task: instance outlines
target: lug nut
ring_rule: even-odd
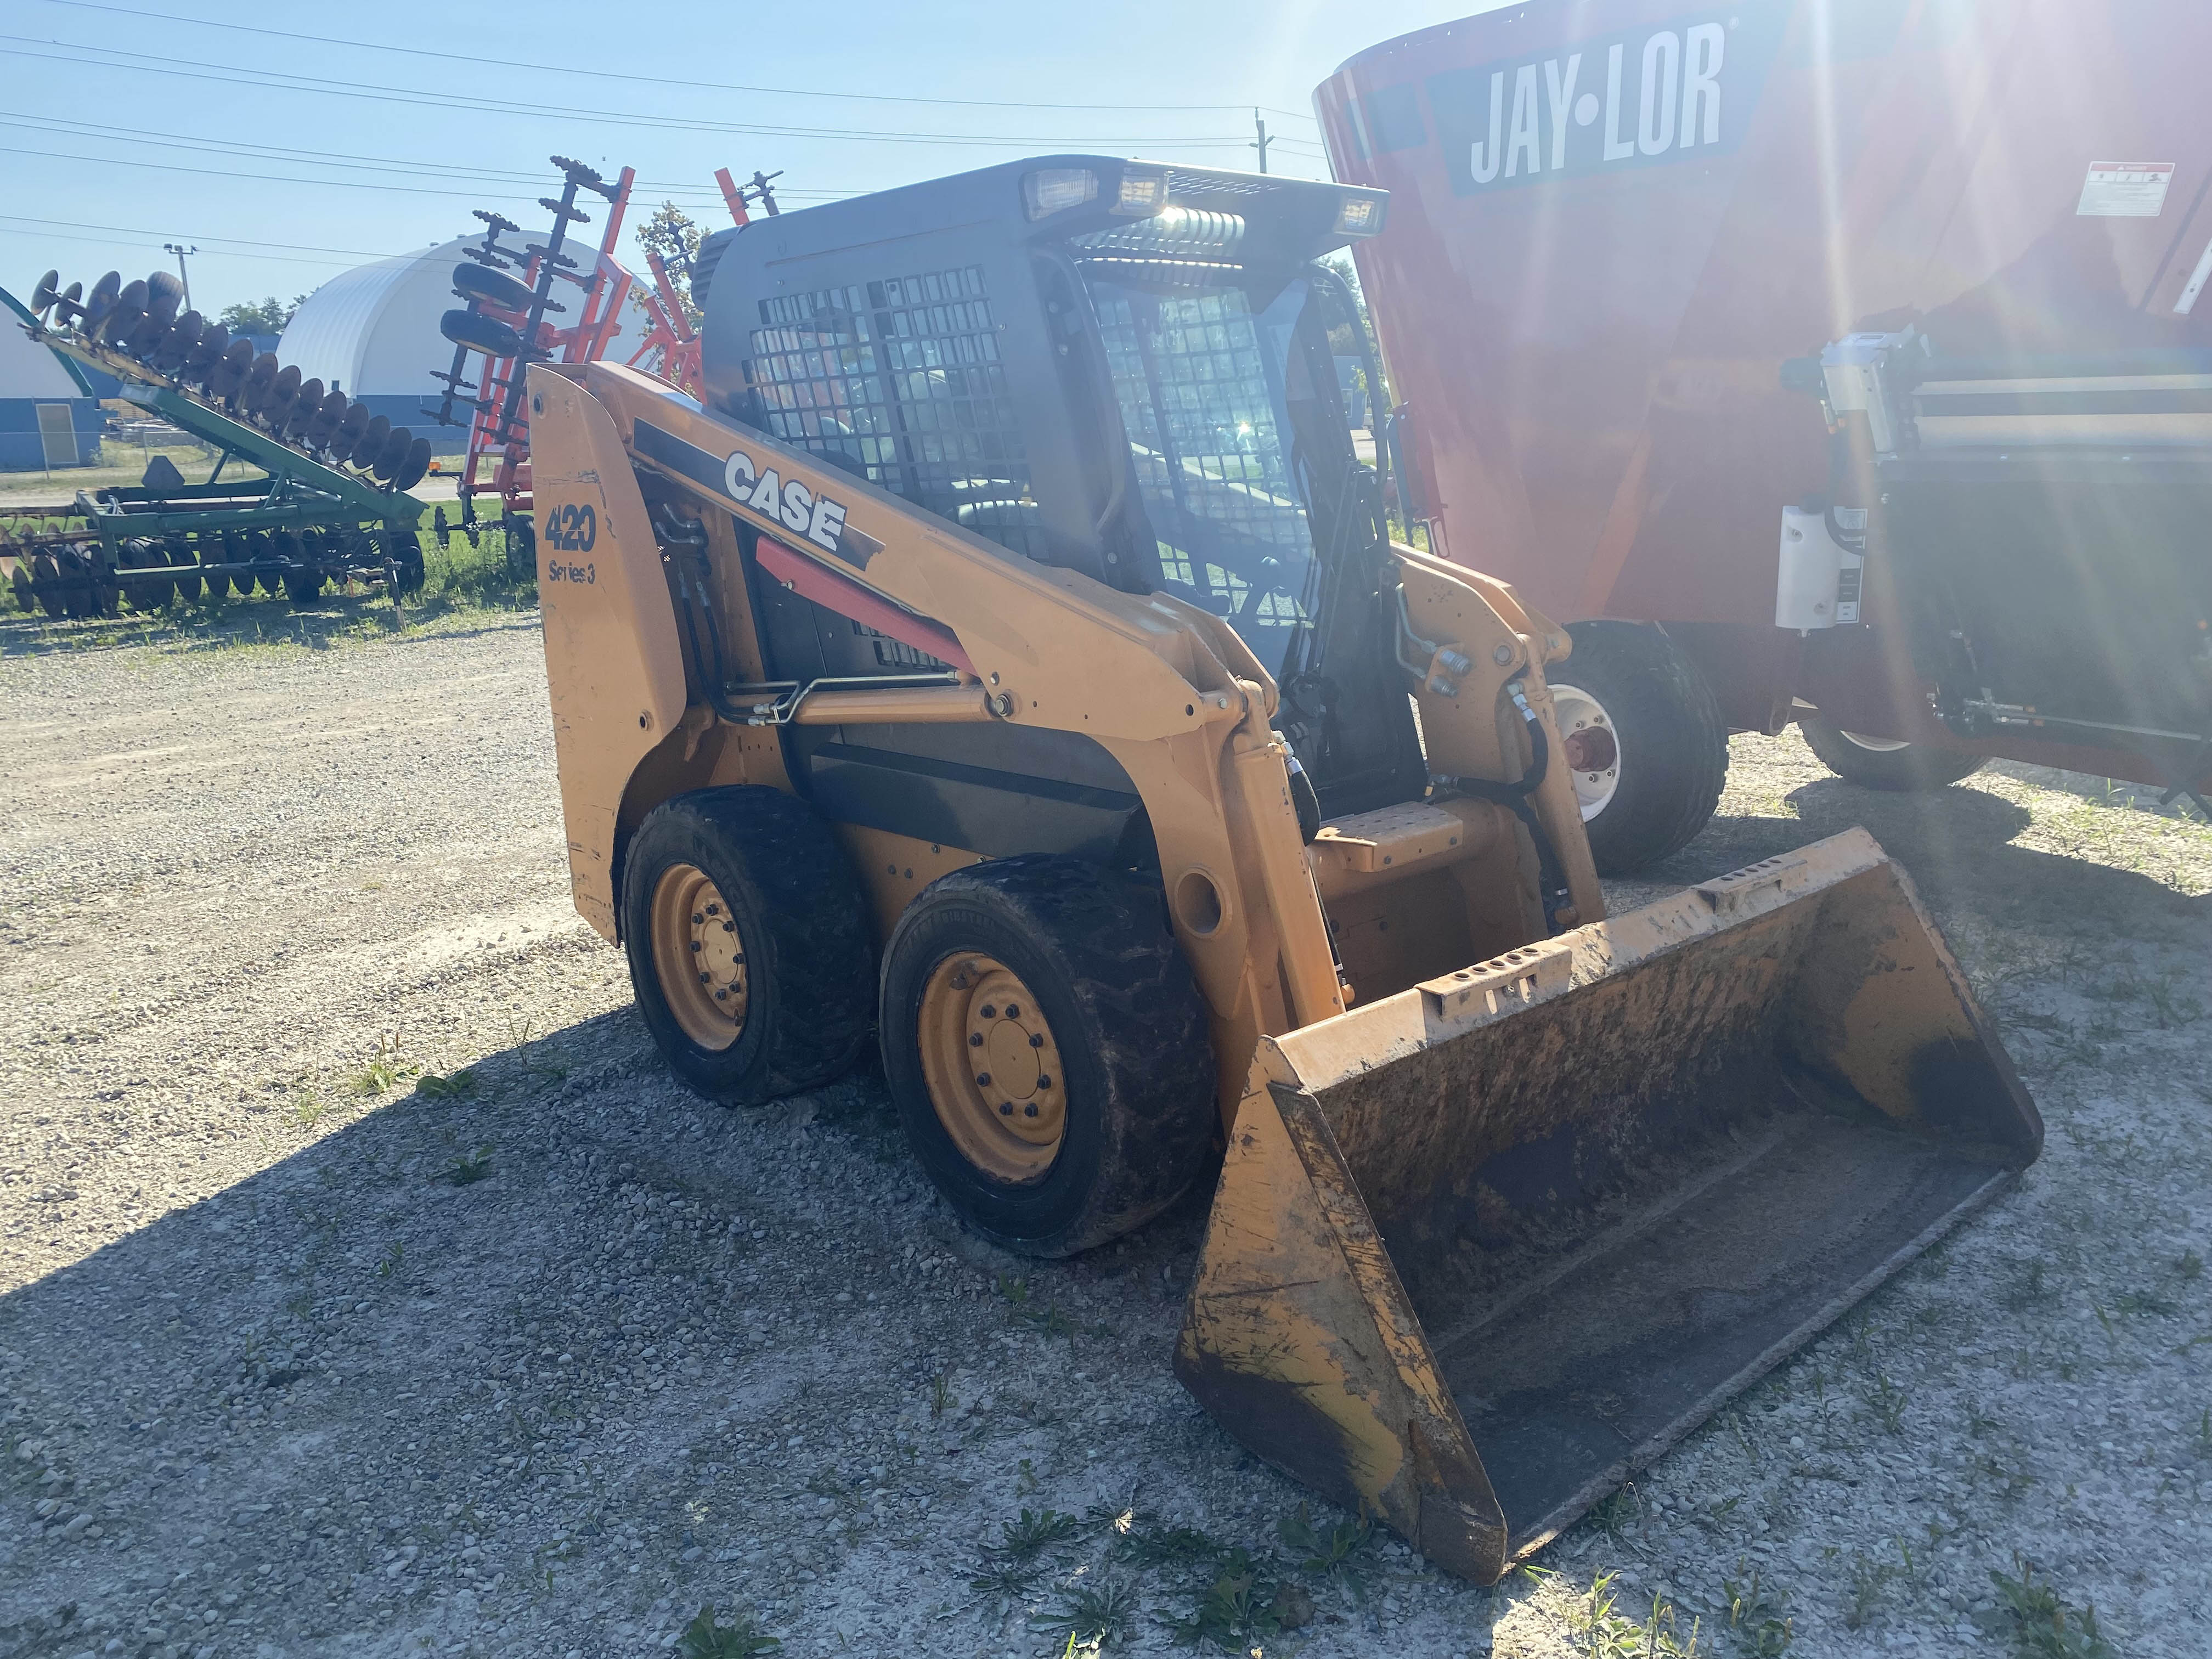
[[[694,926],[703,925],[705,919],[704,915],[695,913],[691,919]]]
[[[984,1005],[981,1010],[981,1017],[987,1020],[996,1018],[996,1011],[992,1005]]]
[[[1049,1089],[1052,1085],[1052,1079],[1048,1076],[1041,1075],[1038,1079],[1037,1086],[1040,1090]]]
[[[979,1086],[988,1087],[992,1080],[989,1073],[986,1073],[978,1074],[976,1078],[976,1082]]]
[[[698,953],[703,949],[701,941],[695,940],[690,942],[690,948],[693,953]]]
[[[1005,1017],[1010,1019],[1018,1018],[1020,1011],[1017,1005],[1008,1005],[1005,1010]]]
[[[706,908],[706,914],[711,915],[720,914],[720,906],[716,903],[708,903]]]
[[[984,1039],[981,1033],[971,1033],[969,1041],[971,1047],[980,1048],[983,1044]]]
[[[1041,1048],[1043,1045],[1044,1040],[1042,1035],[1033,1033],[1029,1039],[1030,1046],[1033,1048]]]
[[[1025,1106],[1024,1111],[1026,1117],[1035,1119],[1038,1115],[1038,1108],[1032,1103]]]
[[[712,981],[711,973],[702,971],[699,975],[700,981],[703,984],[711,984]]]
[[[1011,1103],[1001,1103],[999,1109],[1002,1115],[1012,1115],[1012,1109]]]

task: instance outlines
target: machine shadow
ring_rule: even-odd
[[[483,1058],[467,1081],[418,1085],[208,1199],[164,1216],[0,1298],[0,1343],[14,1413],[7,1439],[37,1449],[0,1462],[0,1494],[22,1525],[15,1550],[56,1592],[88,1572],[156,1581],[184,1569],[244,1596],[299,1581],[334,1586],[326,1606],[283,1633],[309,1643],[430,1617],[457,1587],[386,1576],[401,1546],[438,1547],[471,1528],[533,1547],[545,1542],[551,1510],[590,1548],[673,1492],[698,1494],[698,1542],[708,1553],[757,1541],[743,1492],[704,1495],[692,1448],[800,1410],[819,1395],[912,1402],[918,1376],[939,1376],[975,1351],[974,1272],[923,1285],[898,1260],[915,1248],[1034,1286],[1041,1309],[1076,1285],[1166,1376],[1165,1351],[1212,1183],[1127,1243],[1073,1263],[1018,1262],[960,1233],[914,1169],[876,1068],[763,1108],[726,1109],[688,1093],[663,1067],[634,1008],[623,1007]],[[98,1516],[105,1536],[43,1540],[31,1514],[47,1465],[64,1472],[68,1501],[47,1531],[82,1508]],[[1,1651],[20,1599],[0,1596]],[[587,1490],[566,1472],[605,1461]],[[686,1559],[678,1579],[714,1572]]]
[[[2032,823],[2027,810],[1968,781],[1928,794],[1894,794],[1867,790],[1836,779],[1823,779],[1793,789],[1784,798],[1796,816],[1726,815],[1716,817],[1682,852],[1638,875],[1638,882],[1695,883],[1856,826],[1865,827],[1905,868],[1929,905],[1944,916],[1966,915],[2004,925],[2056,925],[2060,931],[2113,932],[2115,924],[2157,917],[2212,919],[2212,896],[2183,894],[2149,876],[2086,859],[2016,845],[2016,839]]]

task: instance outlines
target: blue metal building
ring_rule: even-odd
[[[84,374],[74,362],[31,340],[20,325],[33,322],[32,314],[11,295],[0,289],[0,471],[22,471],[92,465],[97,461],[106,417]]]

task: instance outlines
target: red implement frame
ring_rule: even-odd
[[[526,428],[501,435],[502,404],[522,365],[511,357],[486,363],[458,488],[465,520],[473,516],[470,504],[478,494],[497,494],[505,514],[527,517],[532,512]],[[620,314],[634,283],[632,274],[614,258],[635,176],[634,168],[623,167],[607,211],[595,271],[582,289],[582,308],[575,325],[562,330],[542,324],[534,346],[558,355],[558,362],[572,365],[599,360],[619,325]],[[519,329],[526,325],[526,317],[487,305],[485,313]],[[484,459],[496,458],[490,485],[479,482]],[[521,280],[534,286],[540,272],[534,259],[524,270]]]

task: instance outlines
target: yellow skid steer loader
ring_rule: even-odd
[[[1569,642],[1500,584],[1389,539],[1376,473],[1357,456],[1334,359],[1364,331],[1325,255],[1382,223],[1379,192],[1090,156],[1054,156],[781,216],[711,238],[700,257],[707,406],[647,374],[606,364],[528,370],[541,604],[575,904],[628,957],[641,1012],[676,1072],[714,1099],[758,1102],[836,1076],[873,1035],[914,1152],[966,1224],[1010,1250],[1059,1256],[1100,1244],[1155,1216],[1219,1160],[1219,1184],[1175,1364],[1231,1435],[1320,1492],[1378,1516],[1443,1567],[1488,1583],[1860,1298],[2038,1155],[2038,1115],[1903,873],[1856,831],[1607,920],[1545,678]]]

